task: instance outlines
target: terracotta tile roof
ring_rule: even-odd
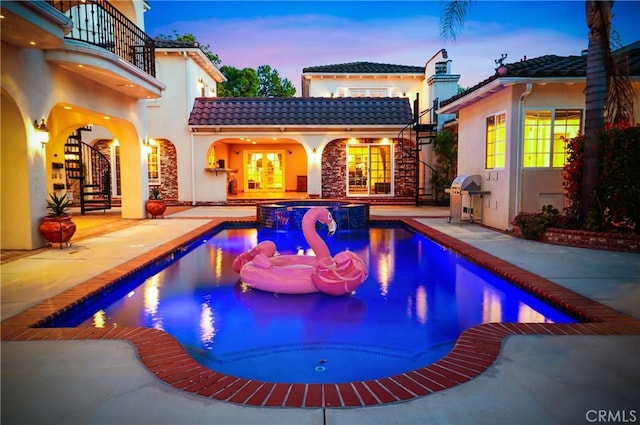
[[[506,74],[502,75],[495,74],[457,95],[445,100],[440,103],[441,107],[449,104],[477,90],[493,81],[502,77],[509,78],[540,78],[579,77],[586,77],[586,55],[578,56],[568,56],[546,55],[541,57],[521,61],[515,63],[505,64],[507,70]],[[617,50],[614,54],[626,53],[628,58],[629,75],[635,77],[640,77],[640,42],[637,42],[624,48]]]
[[[196,98],[189,119],[189,125],[200,126],[287,125],[323,126],[368,125],[406,125],[413,120],[409,100],[404,98],[297,98]]]
[[[423,74],[425,70],[424,67],[402,65],[386,64],[367,62],[350,62],[352,63],[336,64],[319,66],[315,66],[303,68],[303,73],[311,73],[350,74]]]

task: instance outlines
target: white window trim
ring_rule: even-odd
[[[368,190],[366,194],[356,193],[351,194],[349,190],[349,163],[348,158],[349,152],[348,147],[368,147],[369,155],[369,160],[367,166],[370,170],[370,158],[371,146],[377,146],[381,143],[351,143],[346,146],[345,151],[347,160],[345,162],[345,173],[346,177],[345,186],[345,192],[347,197],[391,197],[395,196],[395,186],[394,182],[395,176],[395,143],[389,143],[390,149],[390,155],[391,159],[390,163],[391,167],[390,172],[390,192],[385,194],[378,194],[374,193],[371,186],[369,184]]]
[[[554,142],[555,142],[553,135],[556,121],[556,111],[577,110],[581,112],[580,133],[584,134],[585,116],[585,108],[580,106],[556,106],[554,107],[533,107],[525,109],[524,113],[523,122],[521,123],[522,129],[522,134],[524,135],[526,129],[526,118],[527,112],[534,111],[551,111],[551,123],[552,125],[550,134],[551,140],[550,139],[549,166],[524,166],[524,136],[522,138],[522,150],[521,154],[522,158],[522,170],[560,170],[565,167],[554,167],[553,164]]]
[[[160,145],[158,141],[155,145],[150,145],[148,149],[157,149],[157,163],[158,175],[157,179],[152,179],[149,175],[149,160],[150,152],[147,156],[147,163],[148,163],[147,167],[148,185],[161,185],[162,179],[162,172],[160,152]]]
[[[507,165],[508,139],[509,122],[507,110],[505,109],[486,115],[483,120],[483,148],[484,156],[483,160],[484,164],[484,168],[486,171],[497,170],[502,170],[506,169]],[[486,138],[487,134],[487,118],[491,117],[495,118],[500,115],[505,115],[505,153],[504,151],[505,159],[505,166],[499,167],[487,168],[487,142]]]

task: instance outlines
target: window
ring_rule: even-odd
[[[283,161],[284,155],[284,151],[245,151],[245,191],[282,191],[285,189],[284,182],[284,165]]]
[[[147,159],[148,163],[148,176],[149,184],[160,184],[160,154],[159,143],[149,144],[149,151]]]
[[[502,113],[494,116],[486,117],[486,150],[485,169],[504,168],[505,164],[506,136],[506,114]]]
[[[346,88],[342,87],[337,89],[337,97],[389,97],[389,88]]]
[[[558,110],[555,112],[554,129],[553,137],[554,137],[553,147],[552,166],[555,167],[564,167],[566,161],[567,153],[566,148],[567,140],[578,136],[581,128],[581,124],[582,114],[581,110]]]
[[[121,197],[121,172],[120,174],[121,166],[120,155],[119,142],[115,138],[110,145],[111,176],[112,197]]]
[[[392,194],[392,167],[393,149],[391,144],[382,143],[380,144],[347,144],[347,170],[348,174],[347,191],[347,195],[387,195]]]
[[[524,126],[523,167],[528,168],[554,167],[558,168],[563,167],[566,161],[566,140],[577,136],[581,128],[582,120],[582,110],[556,109],[558,110],[531,110],[526,112]]]

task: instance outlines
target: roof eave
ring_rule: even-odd
[[[570,77],[505,77],[494,80],[483,86],[454,101],[451,103],[439,108],[435,113],[442,114],[446,114],[455,113],[463,107],[476,102],[483,98],[488,96],[506,87],[522,84],[532,83],[537,84],[571,84],[584,83],[586,77],[575,76]]]
[[[387,73],[383,72],[379,73],[338,73],[308,72],[303,73],[303,78],[310,77],[333,78],[344,77],[348,78],[357,77],[403,77],[424,78],[424,73],[414,73],[410,72],[402,73]]]
[[[309,132],[326,131],[346,132],[355,131],[397,131],[405,127],[407,124],[361,125],[338,124],[334,125],[300,125],[294,124],[246,125],[241,124],[237,125],[215,125],[207,124],[205,125],[188,125],[190,131],[196,133],[209,133],[213,134],[220,133],[226,133],[247,131],[264,132],[276,132],[283,133],[289,131]]]
[[[199,47],[163,47],[155,49],[156,53],[160,52],[169,53],[187,54],[207,72],[207,74],[217,82],[226,82],[227,80],[225,76],[221,72],[204,53]]]

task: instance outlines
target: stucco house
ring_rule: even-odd
[[[419,99],[428,99],[422,104],[433,104],[434,96],[449,96],[456,92],[459,76],[450,74],[450,61],[445,50],[439,51],[422,67],[368,63],[355,63],[307,68],[303,69],[303,97],[279,99],[269,98],[217,98],[214,85],[226,79],[204,55],[196,43],[156,40],[156,65],[158,77],[167,85],[162,97],[147,101],[148,133],[145,138],[145,148],[148,152],[149,184],[160,186],[164,199],[183,204],[222,204],[236,199],[253,200],[293,197],[353,198],[414,200],[416,188],[414,120],[432,121],[435,114],[424,114],[420,119],[413,115],[420,107]],[[101,150],[111,161],[114,175],[118,175],[117,141],[102,137],[94,130],[91,144]],[[419,157],[426,162],[432,160],[430,146],[424,145]],[[423,192],[428,193],[429,176],[420,176]],[[113,181],[114,199],[119,198],[118,181]]]
[[[482,203],[474,206],[476,210],[481,210],[482,224],[504,230],[510,229],[513,218],[521,211],[536,212],[546,205],[552,205],[561,210],[565,205],[565,196],[562,184],[562,172],[566,158],[565,141],[583,131],[584,126],[586,59],[585,55],[566,57],[551,55],[500,65],[495,74],[463,92],[441,102],[437,112],[441,114],[455,114],[458,134],[458,175],[481,175],[482,190],[490,193],[475,201]],[[640,94],[640,41],[615,52],[628,55],[629,73],[636,95]],[[640,121],[640,96],[635,97],[635,120]]]
[[[188,122],[196,153],[194,197],[196,202],[220,202],[239,194],[252,200],[277,196],[286,197],[288,192],[302,192],[311,197],[333,198],[354,197],[369,199],[414,199],[416,192],[416,134],[404,131],[417,121],[423,105],[430,105],[438,96],[447,97],[456,93],[459,75],[450,74],[451,62],[445,50],[440,50],[421,67],[361,62],[303,68],[302,76],[302,97],[285,99],[259,98],[248,99],[204,97],[196,99]],[[429,148],[419,154],[424,161],[431,160]],[[423,114],[422,120],[432,123],[433,114]],[[421,182],[428,184],[429,177],[418,177]]]
[[[148,196],[147,155],[144,146],[147,130],[147,99],[158,99],[166,87],[156,76],[154,42],[144,31],[143,13],[148,7],[146,2],[138,0],[110,2],[97,0],[89,3],[73,1],[4,1],[0,3],[0,31],[2,58],[1,81],[1,126],[0,137],[1,159],[1,249],[34,249],[46,244],[38,229],[41,219],[47,215],[46,203],[49,193],[66,193],[67,179],[82,179],[86,194],[81,195],[88,205],[103,204],[110,198],[112,176],[107,166],[79,165],[86,152],[94,153],[78,140],[92,128],[99,128],[119,143],[119,186],[122,197],[122,216],[126,218],[146,218],[145,201]]]
[[[217,99],[216,84],[225,78],[195,43],[156,42],[144,32],[144,13],[150,6],[143,0],[110,2],[99,0],[88,3],[69,1],[1,2],[2,84],[2,193],[2,249],[33,249],[46,245],[38,230],[49,193],[66,194],[85,211],[108,208],[115,202],[120,203],[123,218],[139,219],[147,216],[144,206],[151,186],[161,186],[164,197],[174,202],[192,204],[223,203],[235,195],[256,199],[292,194],[311,197],[363,197],[367,199],[411,199],[418,190],[416,180],[426,185],[428,178],[419,176],[411,161],[428,161],[429,147],[419,147],[413,125],[417,122],[435,126],[432,105],[436,97],[445,98],[455,93],[458,76],[451,74],[446,51],[439,51],[422,67],[362,63],[314,67],[303,70],[305,97],[290,99]]]

